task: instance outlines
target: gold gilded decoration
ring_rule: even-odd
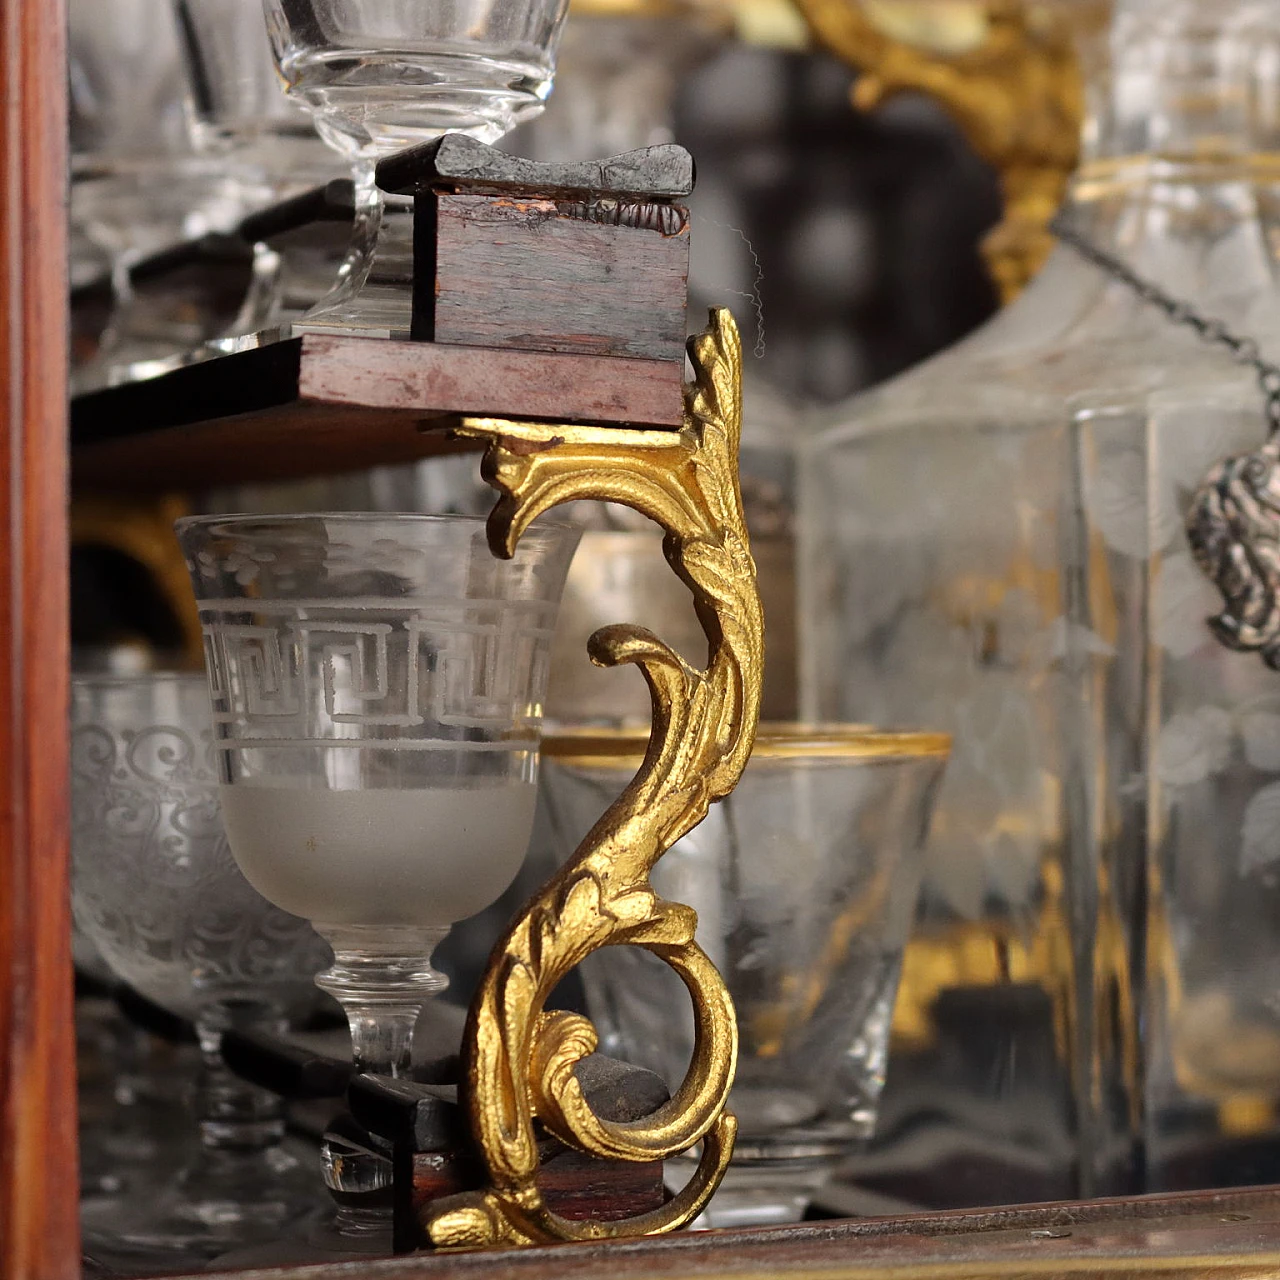
[[[886,760],[904,757],[949,756],[951,747],[950,734],[930,732],[879,732],[863,725],[763,722],[758,726],[751,759],[784,760],[800,758]],[[570,764],[623,767],[637,762],[644,756],[648,736],[639,730],[600,728],[569,728],[543,739],[542,756]]]
[[[1040,269],[1055,241],[1047,226],[1063,200],[1070,174],[1076,168],[1084,106],[1082,80],[1074,48],[1072,22],[1091,21],[1103,7],[1097,0],[1078,4],[1071,19],[1036,0],[969,0],[952,3],[949,23],[938,29],[936,9],[914,0],[795,0],[814,34],[823,45],[861,72],[852,92],[854,106],[867,111],[899,92],[918,91],[935,98],[957,120],[976,152],[999,173],[1005,216],[984,240],[983,251],[1003,301],[1009,302]],[[978,42],[945,39],[956,26],[980,35]]]
[[[649,685],[653,710],[650,742],[639,772],[565,865],[534,898],[495,949],[471,1007],[464,1044],[465,1086],[473,1134],[488,1170],[489,1188],[437,1201],[425,1210],[425,1225],[435,1246],[454,1248],[620,1237],[673,1231],[695,1219],[716,1189],[730,1158],[737,1123],[725,1108],[736,1065],[737,1033],[733,1005],[718,972],[694,939],[695,911],[656,896],[648,875],[665,850],[705,818],[710,804],[733,791],[751,752],[758,719],[763,669],[763,620],[738,486],[737,458],[741,424],[741,345],[729,312],[713,310],[709,329],[689,341],[696,382],[686,387],[685,427],[677,433],[478,419],[466,420],[461,433],[488,441],[484,477],[502,493],[488,524],[494,553],[509,557],[532,520],[558,504],[582,498],[627,505],[663,526],[666,559],[689,588],[710,649],[705,671],[688,663],[650,631],[635,625],[606,626],[591,637],[589,655],[599,665],[637,664]],[[619,1125],[602,1121],[587,1105],[573,1070],[597,1047],[591,1022],[576,1014],[544,1012],[543,1003],[560,980],[594,949],[621,944],[643,946],[678,972],[691,996],[696,1022],[695,1049],[688,1074],[669,1102],[644,1120]],[[535,1117],[563,1142],[600,1157],[644,1162],[668,1158],[702,1141],[700,1164],[687,1186],[659,1210],[620,1221],[569,1221],[548,1211],[539,1190]]]

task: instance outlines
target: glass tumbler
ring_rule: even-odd
[[[334,291],[303,318],[302,327],[336,329],[381,336],[409,336],[413,264],[412,197],[380,194],[373,177],[380,156],[454,131],[492,142],[540,111],[552,86],[556,48],[568,0],[460,0],[445,4],[406,0],[263,0],[277,63],[288,93],[314,113],[319,134],[352,163],[356,192],[356,220],[351,248]]]
[[[711,1226],[731,1226],[799,1220],[814,1190],[872,1134],[885,1077],[889,1029],[904,950],[916,907],[930,807],[951,746],[946,734],[876,733],[852,726],[765,725],[738,788],[661,858],[651,878],[660,896],[692,905],[698,913],[697,939],[720,969],[736,1006],[740,1039],[738,1070],[730,1102],[740,1127],[729,1173],[706,1213]],[[685,1073],[693,1049],[693,1022],[686,991],[673,971],[640,948],[616,946],[594,953],[580,967],[591,1016],[601,1034],[600,1051],[655,1071],[675,1087]],[[547,737],[543,792],[558,855],[565,859],[638,768],[647,738],[633,733],[583,730]]]

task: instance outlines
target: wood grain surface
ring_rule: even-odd
[[[665,360],[617,359],[591,354],[560,354],[312,335],[304,337],[298,391],[301,399],[326,404],[570,421],[680,427],[683,422],[683,333],[678,358]]]
[[[76,490],[147,493],[329,474],[433,456],[463,447],[449,439],[446,429],[462,415],[523,417],[678,428],[683,423],[682,362],[626,360],[595,356],[478,349],[376,339],[308,335],[178,370],[158,378],[77,397],[72,413],[73,479]]]
[[[415,253],[434,256],[434,285],[415,296],[414,332],[437,342],[540,351],[582,352],[638,359],[681,360],[685,341],[689,237],[686,211],[668,203],[618,200],[566,201],[522,195],[494,196],[443,193],[418,197],[416,219],[428,218],[431,234],[415,235]]]
[[[422,1254],[396,1259],[291,1270],[242,1273],[263,1280],[443,1280],[703,1280],[710,1277],[803,1277],[812,1280],[1272,1280],[1280,1271],[1280,1187],[1252,1189],[840,1221],[726,1231],[695,1232],[606,1243],[588,1243],[466,1254]]]
[[[0,135],[4,180],[0,198],[0,344],[5,370],[0,398],[0,583],[0,1275],[6,1280],[68,1280],[79,1274],[74,1071],[67,845],[68,799],[68,680],[66,432],[67,293],[64,208],[66,154],[64,8],[60,0],[5,0],[0,6],[0,66],[4,84],[4,120]]]

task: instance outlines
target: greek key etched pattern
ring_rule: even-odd
[[[424,726],[485,730],[537,724],[541,706],[528,703],[526,689],[545,690],[554,620],[553,604],[478,599],[410,607],[394,599],[359,599],[251,602],[254,620],[247,621],[245,600],[202,601],[203,630],[217,723],[226,742],[330,740],[387,747],[402,730],[404,743],[428,747]],[[346,726],[391,731],[372,738],[356,738]]]

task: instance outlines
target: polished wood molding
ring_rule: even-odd
[[[1267,1187],[830,1221],[729,1231],[709,1231],[474,1253],[422,1253],[360,1266],[350,1263],[247,1274],[258,1280],[462,1280],[728,1280],[1207,1280],[1273,1280],[1280,1271],[1280,1187]]]
[[[7,1280],[68,1280],[79,1274],[75,1087],[68,874],[68,681],[66,429],[67,291],[65,236],[66,130],[63,0],[4,0],[0,5],[0,60],[4,107],[0,144],[4,180],[0,192],[0,435],[0,901],[0,1274]]]

